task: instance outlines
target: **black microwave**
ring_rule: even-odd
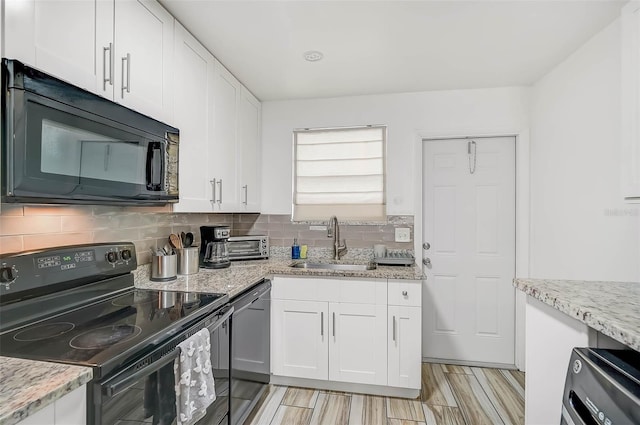
[[[2,202],[102,204],[117,205],[155,205],[178,201],[178,164],[179,130],[170,126],[11,59],[2,59],[2,92],[1,96],[2,128],[2,174],[1,178]]]

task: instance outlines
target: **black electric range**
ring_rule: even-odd
[[[115,381],[127,382],[147,369],[147,378],[175,359],[175,346],[199,329],[208,328],[212,333],[228,325],[233,308],[227,305],[229,300],[227,294],[211,294],[135,289],[132,271],[137,267],[135,248],[132,243],[109,243],[103,244],[71,246],[0,256],[0,355],[35,360],[57,362],[93,368],[93,380],[88,386],[88,423],[105,424],[112,422],[108,416],[114,409],[99,406],[114,403],[118,392],[110,388],[122,388],[124,398],[132,400],[136,397],[126,385],[115,385]],[[227,382],[228,370],[217,371],[221,382]],[[118,412],[119,416],[113,421],[126,419],[130,412]],[[225,407],[221,407],[222,416],[229,410]]]

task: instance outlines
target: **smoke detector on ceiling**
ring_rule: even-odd
[[[308,51],[304,53],[303,54],[304,59],[310,62],[315,62],[319,61],[324,58],[323,57],[323,53],[319,51]]]

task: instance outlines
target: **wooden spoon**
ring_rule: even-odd
[[[182,242],[179,236],[175,234],[170,234],[169,239],[169,241],[173,248],[178,249],[182,249]]]

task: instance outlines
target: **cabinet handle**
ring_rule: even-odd
[[[406,297],[408,294],[408,292],[406,291],[402,291],[402,295]]]
[[[210,183],[212,187],[212,197],[211,202],[212,204],[215,203],[216,193],[215,187],[216,183],[216,179],[212,179],[214,180],[210,180]]]
[[[107,82],[109,85],[113,85],[113,54],[112,43],[109,43],[108,47],[103,47],[103,90],[107,90],[106,89]],[[108,78],[107,75],[107,69],[106,71],[107,64],[107,60],[104,55],[109,51],[108,62],[108,69],[109,67]]]
[[[124,58],[122,58],[121,70],[122,74],[121,94],[121,98],[124,98],[124,92],[130,93],[130,62],[131,62],[129,52]],[[126,63],[126,87],[124,83],[125,79],[125,61]]]
[[[321,336],[324,336],[324,319],[323,312],[321,312]]]
[[[221,179],[217,182],[219,186],[219,197],[217,201],[218,204],[221,204],[222,202],[223,193],[222,184],[222,179]]]
[[[244,191],[244,199],[243,204],[246,205],[248,204],[248,185],[247,185],[242,186],[242,187]]]
[[[393,319],[393,340],[395,343],[396,339],[396,318],[394,314]]]
[[[335,339],[335,312],[333,312],[333,316],[332,325],[333,329],[332,330],[333,335],[332,335]]]

